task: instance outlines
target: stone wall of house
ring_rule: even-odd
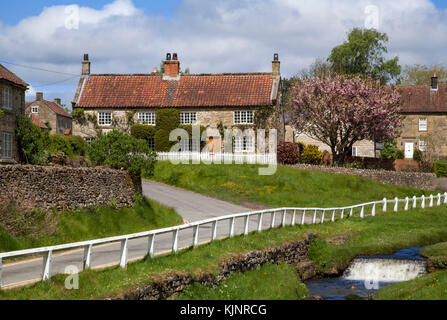
[[[447,115],[443,114],[406,114],[402,123],[401,134],[398,139],[398,148],[404,150],[405,148],[405,143],[413,143],[413,149],[422,149],[420,144],[427,143],[427,148],[433,148],[432,152],[434,152],[440,157],[447,158]],[[419,131],[419,119],[426,118],[427,120],[427,131]]]
[[[19,155],[17,147],[17,142],[15,137],[16,121],[16,117],[19,115],[24,114],[25,104],[25,93],[24,89],[18,86],[13,85],[8,82],[0,80],[0,108],[3,104],[3,87],[9,87],[11,91],[12,105],[12,110],[6,110],[2,108],[4,112],[0,117],[0,147],[1,149],[1,141],[2,137],[1,132],[6,132],[12,134],[12,159],[2,159],[0,150],[0,163],[14,163],[19,161]]]
[[[306,239],[299,240],[276,247],[232,255],[220,261],[217,274],[209,272],[200,272],[194,275],[187,272],[170,272],[154,279],[147,285],[143,287],[137,287],[114,298],[117,300],[161,300],[176,296],[182,293],[185,288],[195,283],[215,287],[235,273],[253,270],[267,263],[275,263],[284,262],[298,268],[299,264],[307,260],[307,255],[311,242],[315,235],[309,234]]]
[[[309,170],[337,174],[353,175],[362,177],[388,184],[397,185],[427,190],[440,190],[447,191],[447,178],[437,178],[434,173],[414,172],[394,171],[367,169],[355,169],[339,167],[313,166],[315,165],[298,164],[290,166],[302,170]]]
[[[35,208],[50,209],[69,209],[100,205],[108,205],[114,201],[118,207],[129,207],[134,205],[135,189],[131,179],[127,172],[118,170],[97,168],[79,168],[13,165],[0,166],[0,207],[4,208],[11,203],[22,210],[31,210]]]
[[[301,134],[297,136],[295,135],[296,129],[290,125],[286,125],[286,141],[291,142],[302,142],[306,144],[310,144],[318,146],[319,150],[323,152],[323,151],[327,151],[331,154],[331,150],[329,146],[319,141],[312,138],[305,134]],[[365,140],[355,142],[354,146],[357,147],[357,156],[362,157],[374,157],[374,145],[373,141]]]

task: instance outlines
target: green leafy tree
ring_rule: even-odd
[[[49,145],[50,138],[48,132],[42,132],[41,128],[33,123],[28,117],[21,115],[17,117],[16,136],[20,156],[23,162],[29,164],[40,164],[46,161],[48,154],[47,149]]]
[[[348,34],[348,39],[341,45],[334,47],[330,55],[327,60],[331,63],[333,70],[342,74],[361,74],[368,75],[374,79],[379,79],[383,85],[387,84],[391,81],[398,82],[402,67],[398,65],[398,56],[386,61],[385,55],[388,51],[385,45],[389,40],[387,34],[379,32],[373,29],[367,29],[353,28]]]
[[[153,175],[154,168],[156,161],[156,155],[148,146],[145,140],[135,138],[118,130],[114,130],[106,135],[102,135],[96,140],[92,142],[88,150],[88,154],[92,162],[96,165],[107,165],[117,169],[126,169],[130,175],[137,191],[142,194],[141,176],[149,177]]]
[[[431,82],[431,77],[435,74],[437,75],[439,83],[447,83],[447,68],[443,65],[438,64],[429,66],[416,64],[412,66],[406,65],[403,70],[402,83],[404,85],[429,85]]]

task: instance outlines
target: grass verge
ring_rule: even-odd
[[[174,210],[167,208],[140,196],[136,200],[133,208],[117,208],[113,206],[105,207],[93,207],[72,211],[48,212],[36,210],[30,213],[21,212],[11,208],[2,213],[0,221],[0,252],[11,251],[29,248],[54,245],[100,238],[138,232],[180,224],[184,221]]]
[[[302,239],[307,232],[313,232],[324,238],[345,235],[349,235],[350,239],[346,243],[339,245],[333,244],[322,239],[314,241],[309,252],[309,258],[317,262],[322,270],[329,270],[333,268],[344,269],[355,256],[373,254],[390,254],[399,249],[420,246],[425,246],[445,240],[447,236],[447,211],[444,206],[424,209],[415,209],[404,212],[396,212],[382,213],[374,217],[361,218],[351,218],[329,223],[280,228],[264,231],[260,233],[253,232],[246,236],[239,236],[182,251],[177,255],[169,255],[152,259],[148,258],[128,265],[127,269],[113,268],[101,271],[87,271],[79,274],[79,290],[67,290],[64,285],[65,275],[54,276],[51,281],[37,284],[31,287],[4,291],[0,291],[0,299],[98,299],[116,296],[133,289],[136,285],[140,287],[151,282],[158,275],[175,270],[190,272],[194,274],[201,271],[208,271],[217,273],[219,261],[231,254],[253,250],[259,250],[274,246],[278,246],[287,241]]]
[[[300,170],[279,165],[275,174],[270,176],[258,176],[259,165],[226,165],[184,164],[174,165],[167,161],[159,161],[156,166],[154,174],[150,179],[214,197],[241,205],[248,201],[275,207],[293,206],[302,207],[326,207],[351,205],[388,198],[412,196],[418,196],[431,193],[423,190],[385,184],[359,177],[324,173],[320,172]]]
[[[186,289],[182,295],[177,299],[182,300],[299,300],[307,297],[308,291],[306,287],[301,281],[295,269],[287,264],[281,263],[277,265],[271,264],[262,265],[259,269],[236,274],[220,284],[215,290],[208,286],[200,285],[193,285]]]

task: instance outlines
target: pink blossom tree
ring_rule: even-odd
[[[398,135],[401,124],[400,107],[400,93],[392,87],[383,87],[378,82],[371,79],[358,76],[335,75],[305,80],[292,88],[293,97],[292,102],[294,122],[299,132],[304,133],[310,137],[324,143],[330,147],[332,152],[334,165],[342,166],[346,156],[350,154],[354,143],[365,139],[375,141],[390,141],[395,139]]]

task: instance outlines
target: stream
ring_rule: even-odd
[[[341,277],[305,281],[310,297],[320,297],[326,300],[341,300],[361,298],[367,298],[376,291],[385,286],[399,282],[413,279],[426,273],[426,260],[418,254],[423,247],[417,247],[397,251],[391,255],[361,256],[355,258]]]

